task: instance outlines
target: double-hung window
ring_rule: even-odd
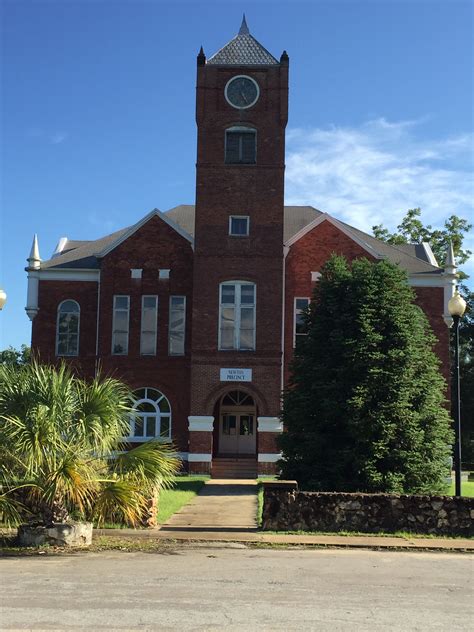
[[[186,309],[186,296],[170,296],[169,323],[169,355],[184,355],[185,351],[185,331]]]
[[[112,341],[112,354],[117,355],[128,355],[129,324],[130,297],[128,296],[114,296],[113,301],[113,318]]]
[[[255,284],[242,281],[223,282],[220,286],[219,344],[219,350],[237,350],[246,351],[255,349],[256,290]]]
[[[58,308],[57,319],[56,352],[56,356],[77,356],[79,352],[79,337],[80,309],[79,304],[73,300],[66,300],[61,302]]]
[[[225,164],[256,164],[256,130],[252,128],[236,126],[227,129],[225,137]]]
[[[308,307],[310,302],[310,298],[295,298],[294,303],[294,346],[297,347],[299,341],[303,338],[308,334],[307,327],[305,321],[304,314]]]
[[[157,328],[158,296],[154,295],[143,295],[142,300],[141,325],[140,348],[140,355],[156,355]]]

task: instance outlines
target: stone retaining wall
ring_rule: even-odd
[[[281,531],[285,530],[324,531],[328,532],[349,531],[357,531],[370,533],[406,531],[424,534],[474,536],[474,498],[462,497],[378,494],[300,492],[294,489],[295,485],[277,486],[269,486],[264,484],[263,529]]]

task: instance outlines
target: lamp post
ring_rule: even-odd
[[[457,290],[448,303],[448,310],[453,319],[455,339],[455,352],[453,382],[453,392],[452,394],[454,406],[455,436],[455,452],[454,456],[455,466],[455,496],[461,496],[461,428],[460,405],[460,389],[459,366],[459,323],[466,309],[466,303]]]
[[[0,311],[2,310],[6,302],[7,296],[6,292],[2,289],[0,287]]]

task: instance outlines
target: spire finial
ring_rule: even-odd
[[[445,263],[445,269],[448,268],[454,269],[456,268],[456,264],[453,247],[452,241],[449,241]]]
[[[39,253],[39,249],[37,236],[35,233],[30,253],[30,254],[27,260],[29,264],[30,268],[36,269],[40,269],[41,259]]]
[[[206,56],[204,52],[202,45],[201,47],[197,57],[197,65],[199,66],[201,66],[205,65],[206,61]]]
[[[249,29],[246,20],[245,14],[244,12],[242,22],[239,31],[238,35],[248,35],[249,33]]]

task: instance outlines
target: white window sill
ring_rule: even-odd
[[[171,438],[167,437],[167,438],[155,436],[156,437],[123,437],[122,440],[123,442],[134,443],[142,443],[154,440],[158,440],[163,443],[171,443]]]

